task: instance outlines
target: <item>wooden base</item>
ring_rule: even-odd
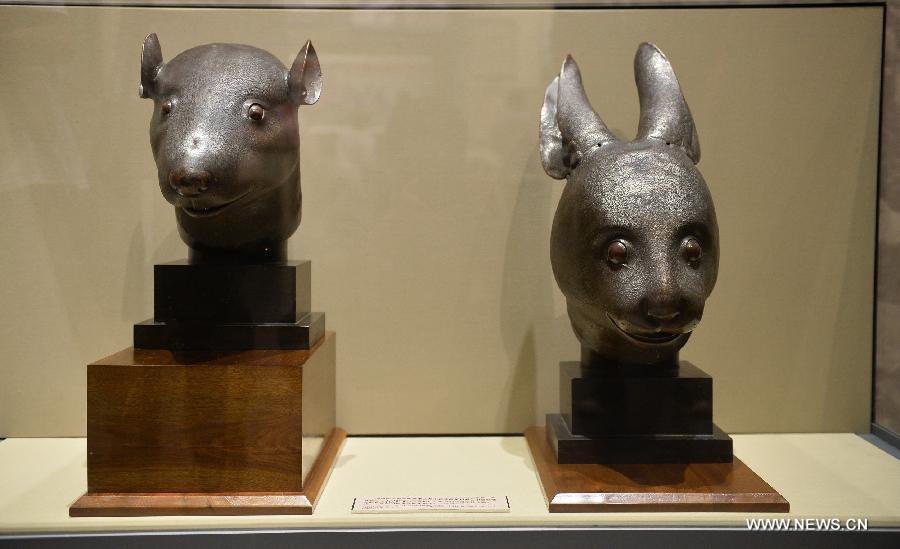
[[[302,492],[282,493],[87,493],[70,506],[69,515],[73,517],[105,516],[213,515],[308,515],[312,513],[335,463],[346,434],[342,429],[336,428],[331,431],[305,480]]]
[[[669,512],[692,511],[745,512],[789,512],[789,504],[784,498],[735,456],[733,463],[655,464],[634,464],[612,465],[588,464],[559,464],[547,438],[546,427],[530,427],[525,434],[550,512]]]

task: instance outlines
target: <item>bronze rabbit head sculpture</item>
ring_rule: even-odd
[[[705,302],[716,282],[719,255],[718,231],[712,197],[696,165],[701,155],[694,121],[669,61],[656,46],[644,42],[638,50],[633,64],[640,103],[640,120],[636,139],[629,142],[617,140],[591,106],[584,91],[579,70],[572,56],[567,57],[557,78],[549,84],[541,112],[540,149],[543,167],[552,178],[568,179],[554,218],[551,239],[551,261],[555,278],[565,298],[572,327],[583,348],[583,362],[628,365],[673,364],[702,315]]]
[[[315,49],[308,40],[288,70],[274,55],[254,47],[236,44],[209,44],[191,48],[164,64],[158,37],[153,33],[145,39],[142,50],[140,96],[155,102],[150,127],[151,144],[158,171],[159,186],[165,199],[174,206],[180,236],[189,247],[191,261],[257,262],[284,261],[286,241],[300,225],[301,213],[298,106],[316,104],[322,89],[322,74]]]

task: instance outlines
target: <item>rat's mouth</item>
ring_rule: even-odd
[[[223,204],[207,206],[196,205],[193,201],[187,202],[184,205],[180,206],[183,211],[191,217],[202,218],[211,217],[220,213],[227,208],[244,198],[249,193],[245,193],[237,198]]]
[[[669,343],[679,338],[684,333],[679,331],[671,331],[661,330],[654,332],[634,332],[625,328],[623,324],[627,325],[627,323],[619,321],[607,313],[607,315],[612,324],[624,335],[628,338],[643,344],[658,345]]]

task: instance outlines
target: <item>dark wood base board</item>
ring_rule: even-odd
[[[643,464],[605,465],[597,464],[559,464],[548,440],[545,427],[531,427],[524,433],[551,513],[593,512],[761,512],[776,513],[789,511],[789,502],[735,456],[733,463]]]
[[[148,516],[253,515],[307,515],[312,514],[346,437],[346,432],[336,427],[329,435],[305,480],[303,492],[239,493],[86,493],[70,506],[69,515],[73,517]]]

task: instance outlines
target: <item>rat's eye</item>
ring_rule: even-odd
[[[248,108],[247,114],[250,119],[257,121],[259,121],[263,119],[265,115],[265,109],[260,105],[256,103],[252,103]]]
[[[626,263],[628,258],[628,248],[624,241],[620,240],[614,240],[607,246],[607,261],[613,265],[616,266],[622,265]]]
[[[173,101],[171,100],[166,100],[161,104],[160,109],[161,113],[164,115],[168,115],[171,111],[173,107]]]
[[[699,241],[693,237],[687,237],[682,242],[681,249],[681,253],[683,257],[689,264],[694,265],[702,258],[702,247]]]

